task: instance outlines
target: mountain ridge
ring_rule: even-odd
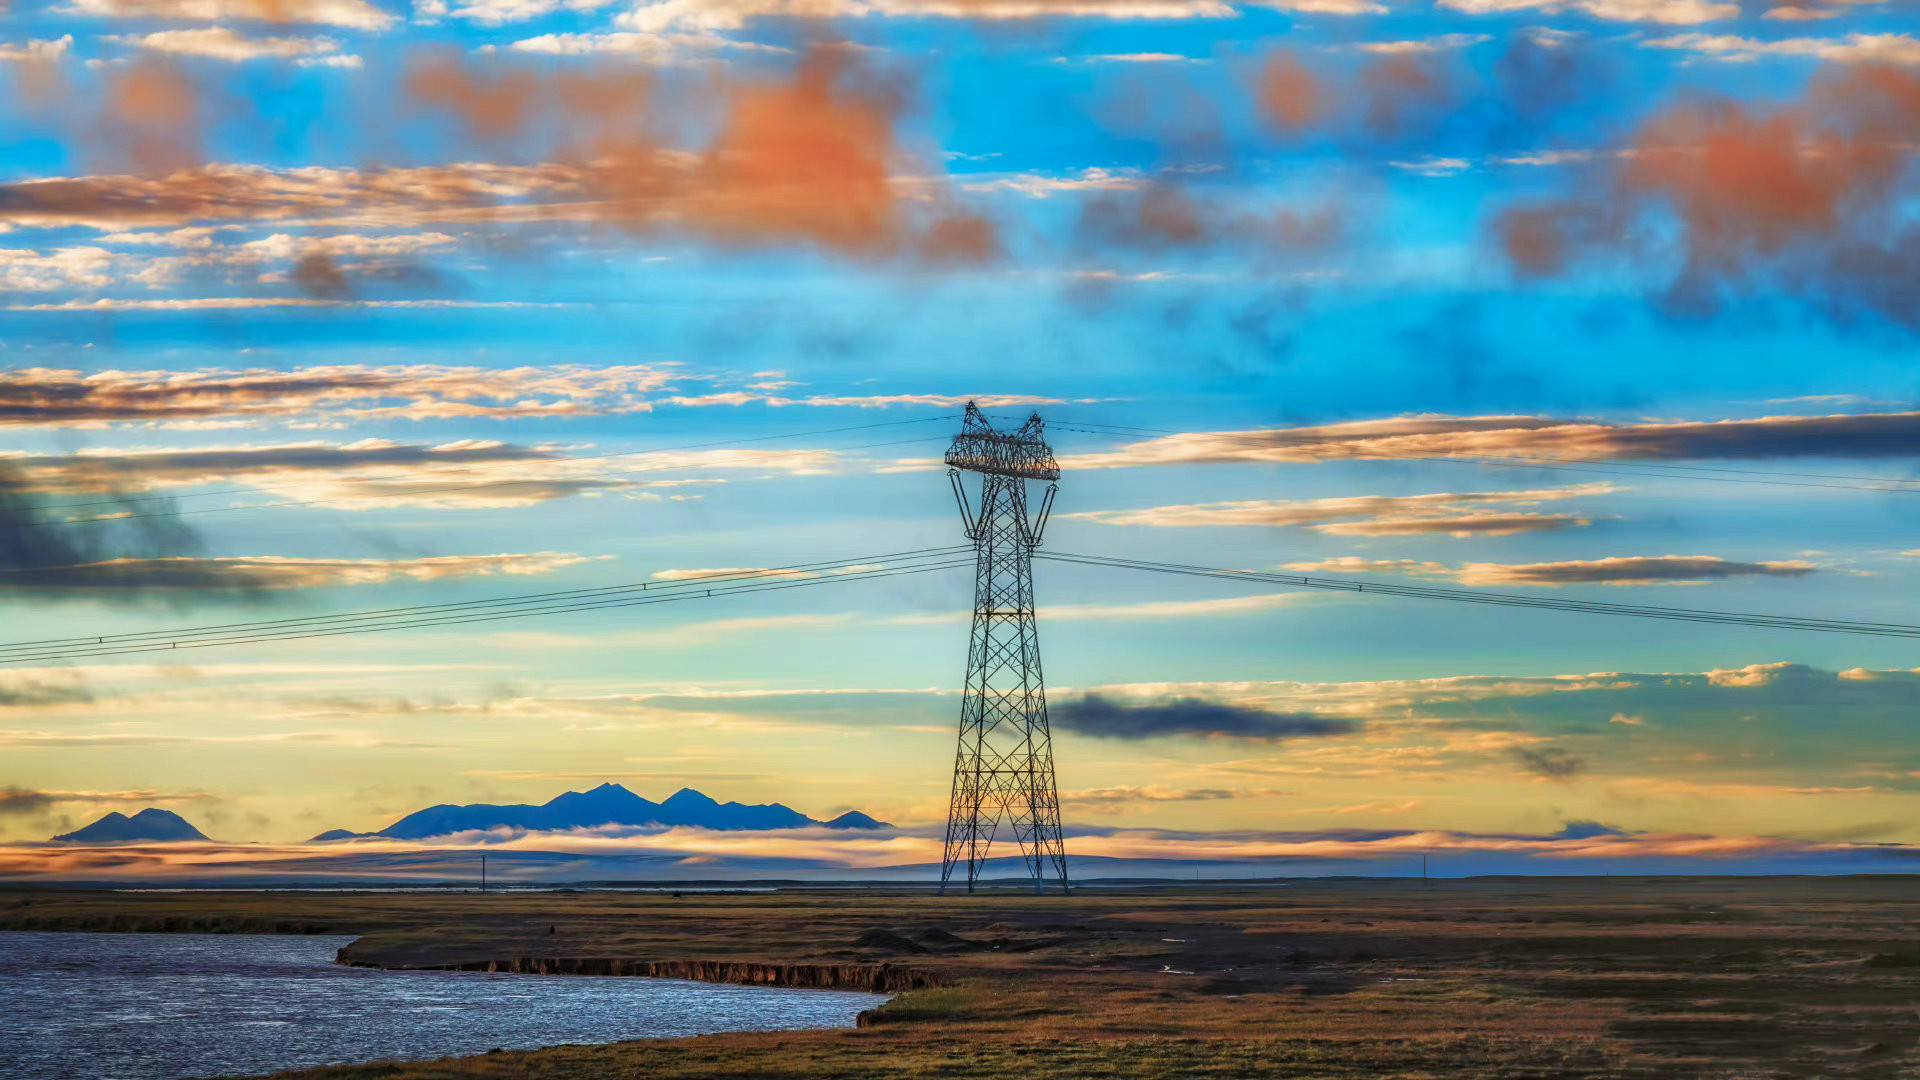
[[[208,837],[179,815],[167,810],[149,807],[130,817],[117,811],[110,812],[88,825],[68,833],[54,836],[49,842],[95,844],[155,842],[210,841]]]
[[[723,803],[687,786],[657,803],[639,796],[618,783],[606,782],[585,792],[567,791],[542,804],[440,804],[408,814],[381,830],[362,833],[333,828],[309,840],[320,843],[369,838],[417,840],[454,833],[510,829],[540,832],[607,826],[690,826],[722,831],[755,831],[817,827],[841,829],[875,829],[892,827],[859,811],[848,811],[829,821],[819,821],[779,803],[761,804]]]

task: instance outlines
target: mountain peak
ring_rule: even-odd
[[[417,811],[374,833],[355,833],[338,828],[316,836],[316,843],[368,836],[398,839],[420,839],[505,828],[530,832],[555,832],[604,826],[661,827],[690,827],[717,830],[768,830],[808,828],[824,824],[847,829],[884,828],[888,826],[854,810],[831,822],[822,823],[780,803],[754,805],[731,801],[722,803],[691,787],[684,787],[657,804],[609,780],[584,792],[568,791],[541,805],[445,804]]]
[[[850,810],[824,823],[824,827],[835,829],[873,829],[892,828],[890,824],[881,822],[858,810]]]
[[[205,841],[210,839],[179,815],[163,809],[145,808],[130,818],[117,811],[108,813],[84,828],[52,838],[52,842],[85,843],[115,843]]]

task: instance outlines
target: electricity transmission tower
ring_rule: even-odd
[[[1063,893],[1068,885],[1033,598],[1031,551],[1040,544],[1061,475],[1036,413],[1013,432],[996,431],[972,402],[967,404],[963,428],[944,457],[966,531],[976,553],[975,601],[941,880],[942,893],[957,869],[964,865],[966,888],[972,893],[1001,823],[1010,826],[1037,893],[1045,891],[1049,875],[1057,877]],[[977,514],[969,503],[961,471],[983,475]],[[1036,512],[1028,512],[1027,480],[1049,482]]]

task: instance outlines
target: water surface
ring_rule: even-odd
[[[395,1058],[427,1058],[570,1043],[597,1043],[731,1031],[852,1027],[856,1013],[886,1000],[880,995],[619,977],[514,975],[473,972],[394,972],[334,965],[333,956],[352,937],[0,932],[0,1076],[8,1080],[158,1080],[265,1073],[290,1068]]]

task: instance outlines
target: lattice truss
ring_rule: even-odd
[[[972,892],[1003,824],[1014,838],[1038,893],[1053,876],[1065,892],[1068,883],[1034,606],[1031,553],[1040,543],[1060,472],[1035,414],[1013,433],[997,432],[972,403],[968,405],[963,429],[946,456],[957,501],[976,554],[975,602],[942,873],[942,891],[964,864],[967,889]],[[961,470],[983,474],[977,514],[970,505],[961,475]],[[1025,484],[1029,479],[1049,482],[1038,509],[1030,512]]]

